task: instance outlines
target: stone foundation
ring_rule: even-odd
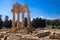
[[[28,29],[26,28],[20,28],[19,32],[22,33],[28,33]]]
[[[10,31],[11,33],[12,31],[12,33],[17,31],[16,28],[12,28]]]
[[[25,28],[17,28],[19,29],[15,28],[12,28],[10,31],[10,32],[15,33],[15,32],[22,33],[27,33],[25,34],[29,33],[29,30],[28,29],[24,27]]]

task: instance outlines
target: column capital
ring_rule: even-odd
[[[22,13],[24,13],[26,11],[23,9],[21,9]]]
[[[10,10],[12,11],[10,12],[15,13],[15,10],[13,9]]]
[[[21,10],[20,9],[16,9],[15,12],[18,14],[20,14]]]
[[[30,11],[26,12],[28,13],[32,12]]]

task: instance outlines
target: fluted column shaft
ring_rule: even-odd
[[[22,28],[26,27],[25,26],[24,19],[24,10],[22,13]]]
[[[11,13],[13,14],[12,21],[12,28],[15,27],[15,13]]]
[[[30,12],[26,13],[28,14],[27,17],[28,15],[27,21],[28,19],[27,24],[27,28],[31,27],[30,26]]]
[[[17,18],[17,28],[21,27],[20,26],[20,16],[21,15],[17,14],[18,15]]]

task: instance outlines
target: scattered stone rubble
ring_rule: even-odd
[[[45,31],[41,30],[39,31],[41,32],[36,31],[38,32],[34,31],[32,31],[34,32],[30,34],[26,34],[16,33],[12,33],[8,31],[4,31],[0,32],[0,40],[60,40],[60,34],[54,33],[51,35],[51,32],[46,30],[47,31],[43,30]],[[53,38],[54,37],[56,38]]]

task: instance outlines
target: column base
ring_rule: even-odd
[[[24,34],[33,33],[31,32],[35,29],[33,28],[29,28],[25,27],[19,28],[18,29],[15,27],[11,29],[10,32],[15,33],[20,33]]]
[[[25,27],[23,28],[17,28],[19,29],[15,28],[11,28],[10,32],[15,33],[21,33],[28,34],[29,33],[29,29]]]
[[[12,33],[16,32],[16,28],[14,27],[15,28],[11,28],[10,32],[12,32]]]
[[[29,33],[28,29],[26,28],[20,28],[19,32],[22,33],[27,33],[25,34]]]

